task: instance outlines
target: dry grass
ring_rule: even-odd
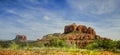
[[[52,50],[48,49],[49,50],[46,49],[44,50],[0,50],[0,55],[120,55],[120,53],[117,53],[106,51],[97,52],[93,51],[80,51],[82,50],[79,51],[75,51],[77,52],[73,51],[68,51],[58,50],[54,50],[50,49]]]

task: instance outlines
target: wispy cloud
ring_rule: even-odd
[[[71,6],[72,7],[75,9],[80,11],[80,12],[93,14],[98,15],[106,14],[114,12],[117,6],[117,2],[120,2],[118,0],[114,1],[116,0],[107,0],[109,1],[101,0],[90,0],[92,1],[87,0],[83,1],[85,0],[75,0],[77,1],[72,0],[68,0],[68,2]]]

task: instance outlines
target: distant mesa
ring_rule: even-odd
[[[16,38],[13,40],[20,42],[27,42],[27,36],[23,35],[16,35]]]

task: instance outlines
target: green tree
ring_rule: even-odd
[[[110,40],[95,40],[94,42],[86,46],[87,49],[100,49],[111,50],[116,49],[116,41]]]
[[[49,41],[50,42],[45,43],[45,46],[52,47],[66,47],[67,46],[66,41],[61,39],[57,37],[51,37]]]
[[[111,40],[103,40],[101,48],[102,47],[105,49],[109,50],[110,49],[114,49],[116,45],[116,42]]]
[[[116,47],[118,49],[120,49],[120,40],[117,40],[119,41],[115,41],[117,42]]]
[[[93,50],[91,49],[98,49],[99,48],[99,44],[95,42],[93,43],[92,43],[86,46],[85,48]]]
[[[66,47],[66,42],[65,41],[58,38],[54,38],[51,40],[53,40],[51,44],[53,45],[51,46],[58,47]]]

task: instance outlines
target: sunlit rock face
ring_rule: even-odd
[[[87,33],[87,27],[83,25],[79,25],[79,27],[78,25],[76,31],[82,32],[83,33]]]
[[[27,36],[23,35],[16,35],[16,38],[13,40],[21,42],[26,42],[27,40]]]
[[[64,29],[64,33],[68,33],[71,32],[76,31],[77,26],[76,23],[71,24],[73,25],[66,25]]]

